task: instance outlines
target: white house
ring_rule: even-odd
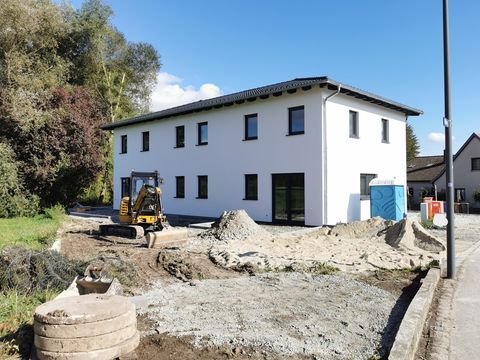
[[[338,82],[326,77],[296,79],[197,102],[104,125],[103,130],[114,130],[114,205],[118,207],[122,192],[122,181],[125,186],[131,170],[142,171],[158,170],[164,180],[162,187],[164,206],[168,214],[218,217],[224,210],[245,209],[254,220],[268,222],[285,222],[312,225],[332,224],[368,218],[370,214],[369,190],[368,183],[373,177],[396,178],[397,183],[406,184],[406,172],[405,129],[408,116],[419,116],[421,111]]]

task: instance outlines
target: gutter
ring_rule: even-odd
[[[327,225],[328,194],[327,173],[327,158],[328,160],[327,151],[327,140],[326,131],[327,127],[326,114],[326,105],[328,100],[333,97],[337,95],[341,92],[342,85],[338,84],[336,92],[332,93],[323,99],[322,114],[322,122],[321,126],[322,134],[322,181],[323,185],[322,208],[322,224],[323,226]]]

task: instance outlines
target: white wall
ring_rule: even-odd
[[[114,206],[118,207],[120,199],[120,177],[127,177],[132,169],[139,171],[151,171],[157,169],[165,180],[162,188],[164,205],[167,213],[188,215],[219,216],[224,210],[235,209],[245,209],[251,217],[258,221],[272,221],[272,184],[271,173],[292,173],[296,172],[305,174],[305,221],[307,225],[319,225],[321,217],[321,195],[319,186],[321,166],[320,119],[321,110],[320,89],[305,92],[300,90],[295,94],[285,94],[281,96],[209,111],[202,112],[115,129]],[[305,105],[305,135],[288,136],[288,107]],[[244,135],[244,115],[258,112],[258,140],[243,141]],[[258,174],[258,201],[244,200],[244,174]],[[209,199],[197,199],[197,175],[208,175]],[[208,121],[208,145],[197,146],[197,123]],[[185,148],[174,149],[175,143],[175,126],[185,125]],[[185,199],[175,199],[175,176],[185,176]],[[150,131],[150,152],[140,152],[142,131]],[[120,154],[120,139],[123,134],[128,135],[128,154]]]
[[[370,207],[369,200],[360,200],[360,173],[377,174],[379,178],[395,178],[397,183],[406,186],[406,160],[405,115],[388,109],[346,96],[334,96],[326,104],[327,122],[327,185],[328,191],[327,204],[328,224],[330,225],[340,222],[347,222],[369,218]],[[358,112],[359,130],[359,138],[350,138],[349,117],[349,110]],[[389,143],[382,143],[382,119],[389,119]]]
[[[317,88],[307,91],[299,90],[295,93],[242,104],[115,129],[114,184],[114,207],[118,207],[120,199],[120,178],[129,176],[131,170],[142,171],[158,170],[164,179],[162,190],[166,213],[217,217],[226,209],[245,209],[256,221],[272,221],[272,173],[305,173],[305,225],[322,225],[322,143],[321,139],[322,99],[333,92]],[[360,200],[360,173],[373,173],[384,178],[396,177],[399,184],[406,184],[405,133],[405,114],[397,112],[343,95],[339,95],[328,100],[326,131],[327,136],[328,224],[332,224],[368,218],[370,206],[368,200]],[[305,105],[305,135],[288,136],[288,108]],[[244,115],[258,112],[258,140],[244,141]],[[258,201],[244,200],[244,174],[258,174]],[[351,139],[349,136],[349,110],[358,111],[360,139]],[[197,175],[208,175],[209,194],[207,199],[197,199]],[[208,121],[208,146],[197,146],[197,123]],[[175,149],[175,126],[185,125],[185,148]],[[185,199],[175,199],[175,176],[185,176]],[[390,144],[381,143],[381,118],[389,119]],[[142,131],[150,131],[150,152],[141,152],[141,135]],[[128,154],[120,154],[120,139],[123,134],[128,135]]]
[[[480,157],[480,140],[477,138],[473,138],[471,142],[468,144],[454,161],[454,188],[465,188],[466,202],[473,204],[475,203],[473,196],[475,191],[480,190],[480,171],[471,171],[471,158]],[[445,173],[435,182],[438,190],[445,190],[446,186],[446,175]],[[480,204],[476,203],[477,208]]]

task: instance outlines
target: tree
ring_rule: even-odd
[[[102,167],[103,158],[100,150],[104,135],[99,126],[104,120],[102,114],[101,107],[87,89],[80,87],[70,89],[62,88],[54,90],[44,112],[49,115],[44,121],[32,123],[30,127],[14,127],[9,135],[15,151],[17,159],[22,165],[25,184],[32,192],[40,196],[42,206],[50,206],[57,203],[68,204],[74,201],[79,195],[98,175]]]
[[[19,164],[15,161],[12,149],[6,144],[0,142],[0,217],[26,216],[35,214],[38,208],[38,198],[30,195],[23,187],[19,173]]]
[[[122,33],[109,23],[113,13],[112,9],[100,0],[86,0],[80,9],[72,13],[66,12],[71,19],[72,24],[68,42],[62,48],[62,52],[74,65],[76,72],[71,74],[73,83],[94,89],[105,105],[111,122],[143,112],[148,111],[150,95],[156,82],[156,75],[160,68],[159,55],[152,45],[145,43],[132,43],[127,41]]]
[[[160,68],[159,55],[152,45],[144,43],[129,43],[119,31],[110,24],[110,18],[113,13],[112,9],[100,0],[87,0],[78,11],[73,14],[73,30],[71,36],[74,40],[67,52],[68,56],[76,65],[78,71],[72,80],[77,84],[88,86],[94,90],[103,103],[110,122],[148,111],[150,100],[150,95],[156,82],[156,75]],[[103,177],[99,201],[103,200],[108,190],[108,184],[111,184],[113,155],[112,135],[108,134],[103,145],[104,162]]]
[[[20,182],[31,192],[40,195],[42,205],[46,206],[58,201],[67,204],[75,199],[83,189],[91,186],[104,173],[104,193],[111,177],[111,136],[99,130],[100,124],[147,111],[149,99],[160,66],[159,55],[150,44],[128,42],[123,35],[109,22],[113,13],[110,7],[99,0],[87,0],[80,9],[76,10],[66,3],[58,5],[51,0],[0,0],[0,142],[8,145],[12,150],[13,161],[22,169]]]
[[[410,124],[406,124],[406,148],[407,164],[411,162],[414,158],[418,156],[420,149],[417,138],[413,131],[413,129]]]

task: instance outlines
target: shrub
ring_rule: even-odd
[[[480,202],[480,190],[476,190],[478,191],[475,191],[474,195],[474,199],[476,202]]]
[[[38,197],[30,195],[28,191],[25,190],[19,176],[19,165],[14,159],[14,155],[12,149],[6,144],[0,142],[0,217],[31,216],[35,215],[38,211],[39,207],[39,201]]]

